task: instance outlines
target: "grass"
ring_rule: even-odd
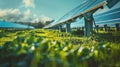
[[[72,34],[51,30],[37,29],[33,30],[29,30],[15,31],[9,32],[11,31],[5,32],[2,29],[0,32],[0,54],[0,67],[119,67],[120,65],[120,53],[119,55],[120,47],[120,39],[118,36],[116,41],[116,34],[106,33],[100,33],[99,36],[95,35],[93,35],[89,37],[79,37]],[[117,36],[119,35],[118,33]]]

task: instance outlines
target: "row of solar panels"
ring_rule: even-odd
[[[100,5],[99,7],[102,7],[103,5],[107,3],[104,0],[89,0],[79,5],[80,5],[70,11],[71,11],[66,14],[62,17],[61,18],[54,22],[53,23],[45,27],[51,27],[60,24],[60,23],[64,23],[64,22],[68,21],[74,18],[78,18],[76,16],[82,17],[84,12],[85,13],[88,12],[90,9],[92,12],[93,8],[95,8],[98,7],[98,5]],[[91,9],[92,9],[92,10]]]
[[[97,24],[108,23],[120,23],[120,8],[116,8],[118,9],[110,10],[108,11],[95,16],[95,18],[94,18]]]
[[[103,13],[97,14],[99,15],[94,15],[94,17],[96,24],[113,24],[120,23],[120,7],[118,8],[107,11]],[[80,21],[79,19],[79,22],[77,22],[73,23],[72,27],[83,26],[84,26],[84,21],[83,17]]]
[[[103,13],[97,14],[99,15],[94,15],[94,17],[96,24],[109,24],[120,23],[120,8],[115,8],[117,9],[114,9],[107,11]],[[83,19],[84,20],[83,18],[82,20],[78,20],[80,21],[78,22],[72,24],[76,25],[76,23],[80,26],[81,25],[82,27],[84,23]],[[75,26],[74,25],[74,27],[75,27]]]
[[[106,4],[109,6],[107,7],[111,7],[109,8],[114,7],[112,6],[116,4],[116,3],[120,1],[120,0],[107,0],[107,2],[104,0],[89,0],[81,4],[75,8],[73,9],[62,17],[56,21],[44,27],[45,28],[53,27],[58,25],[63,24],[70,21],[74,22],[75,20],[74,19],[78,18],[79,17],[80,18],[84,16],[82,15],[90,11],[93,11],[101,7]],[[119,21],[119,17],[120,17],[119,13],[120,9],[114,9],[116,10],[111,10],[109,11],[95,16],[95,20],[96,20],[98,24],[103,22],[104,20],[104,23],[108,21],[105,20],[112,19],[114,19],[116,22]],[[104,16],[107,18],[103,18],[103,14]],[[114,20],[110,21],[112,22]],[[113,12],[114,12],[116,13],[112,13]],[[111,15],[113,14],[114,16]]]
[[[0,28],[11,28],[24,29],[29,29],[27,28],[32,29],[34,28],[34,27],[26,25],[19,24],[15,23],[9,22],[0,21]]]

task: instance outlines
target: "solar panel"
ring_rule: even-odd
[[[109,23],[107,24],[112,23],[120,23],[120,8],[118,8],[116,9],[107,11],[107,12],[102,13],[95,16],[95,18],[94,18],[97,24],[100,24]]]
[[[90,1],[85,1],[87,2],[84,2],[75,8],[73,9],[69,12],[64,15],[64,16],[50,24],[51,25],[49,26],[54,25],[58,23],[62,20],[68,18],[72,16],[72,14],[79,10],[84,4],[88,4],[89,2]]]
[[[75,8],[73,9],[62,17],[56,21],[50,24],[48,27],[50,27],[61,24],[62,23],[66,22],[66,20],[69,20],[77,16],[81,17],[79,16],[81,16],[82,17],[82,13],[85,13],[90,11],[95,9],[94,8],[96,9],[99,8],[98,3],[101,7],[101,2],[103,6],[103,1],[105,5],[105,1],[103,0],[89,0],[85,2],[81,4]],[[96,6],[97,4],[97,8]],[[54,23],[54,24],[53,25],[53,23]],[[80,14],[81,14],[81,15],[80,15]]]
[[[120,23],[120,18],[116,18],[118,19],[113,19],[105,21],[99,21],[95,24],[111,24]]]
[[[105,15],[110,13],[120,11],[120,8],[115,8],[117,9],[113,9],[100,14],[94,16],[95,18],[99,16]]]
[[[94,6],[104,0],[98,0],[100,1],[96,0],[89,0],[88,2],[90,3],[85,4],[79,11],[74,14],[74,15],[81,14],[79,13],[83,12],[88,9]]]
[[[81,4],[75,8],[73,9],[69,12],[59,19],[59,21],[70,17],[72,16],[82,8],[84,8],[82,7],[86,5],[90,2],[88,1],[85,2]]]
[[[106,5],[110,8],[112,8],[116,3],[120,2],[120,0],[107,0],[108,4]]]
[[[115,12],[108,14],[100,16],[94,19],[97,21],[101,21],[102,20],[107,21],[105,20],[113,19],[120,18],[120,11],[116,11],[118,12]]]
[[[10,22],[6,22],[0,21],[0,28],[33,28],[35,27],[25,25],[14,23]]]
[[[75,8],[73,9],[62,17],[56,21],[47,26],[47,27],[51,27],[61,23],[67,22],[65,21],[73,18],[77,16],[78,18],[80,14],[84,12],[86,12],[95,6],[103,2],[104,0],[89,0],[81,4]],[[120,14],[119,16],[120,12],[120,8],[112,10],[99,14],[100,15],[96,15],[94,16],[96,21],[98,22],[96,23],[100,23],[115,22],[120,22]],[[120,0],[105,0],[108,2],[107,6],[110,8],[114,6],[116,3],[120,2]],[[82,15],[81,16],[82,18]]]

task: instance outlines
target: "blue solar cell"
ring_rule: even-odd
[[[115,4],[119,2],[120,0],[107,0],[108,4],[106,5],[110,8],[112,8]]]
[[[91,8],[100,3],[104,1],[105,0],[90,0],[85,3],[86,4],[80,5],[82,6],[76,9],[75,8],[71,15],[69,15],[68,18],[64,18],[64,19],[68,19],[70,17],[72,17],[81,13]]]
[[[95,17],[95,21],[102,21],[100,20],[104,21],[112,19],[120,18],[120,11],[118,11],[116,12],[104,15],[97,17]]]
[[[0,21],[0,28],[33,28],[35,27],[25,25],[14,23],[10,22],[6,22]]]
[[[58,20],[54,22],[55,23],[50,25],[55,25],[59,23],[61,23],[61,21],[63,21],[72,17],[81,13],[81,12],[85,12],[84,11],[91,8],[100,3],[104,1],[105,0],[89,0],[81,4],[66,14]]]
[[[81,4],[75,8],[73,9],[62,17],[56,21],[47,26],[47,27],[51,27],[61,23],[61,21],[64,22],[66,20],[70,19],[75,16],[78,15],[83,12],[101,3],[106,0],[89,0]],[[117,23],[115,22],[119,23],[120,21],[120,8],[112,10],[110,10],[108,11],[94,16],[95,20],[97,23],[97,24],[101,24],[104,23],[102,24],[107,23]],[[120,1],[120,0],[107,0],[108,4],[107,3],[108,7],[112,8],[110,7],[112,7],[118,2]]]
[[[89,0],[88,3],[84,4],[82,8],[77,12],[75,12],[77,13],[73,15],[81,14],[80,13],[85,11],[86,10],[90,8],[94,5],[95,6],[97,1],[99,0]]]
[[[68,18],[72,16],[81,9],[90,2],[88,1],[85,2],[81,4],[75,8],[73,9],[69,12],[59,19],[60,22],[62,20]]]
[[[61,21],[62,20],[69,18],[73,15],[73,13],[77,12],[83,5],[89,3],[87,0],[86,2],[84,2],[75,8],[73,9],[62,17],[56,21],[55,21],[50,25],[55,25]]]
[[[115,19],[104,21],[99,21],[95,23],[97,24],[109,24],[120,23],[120,18],[116,19]]]
[[[100,14],[93,16],[96,17],[108,14],[114,12],[120,11],[120,8],[116,8],[118,9],[113,9]]]
[[[94,18],[97,24],[104,24],[108,23],[106,24],[116,23],[120,23],[120,8],[118,8],[116,9],[110,10],[106,12],[99,14],[94,16]]]

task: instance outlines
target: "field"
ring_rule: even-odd
[[[99,34],[93,34],[89,37],[79,36],[73,34],[62,32],[57,31],[59,30],[49,30],[39,29],[35,29],[33,30],[16,30],[18,31],[12,30],[0,30],[0,67],[120,67],[120,32],[110,32],[105,33],[101,31]]]

